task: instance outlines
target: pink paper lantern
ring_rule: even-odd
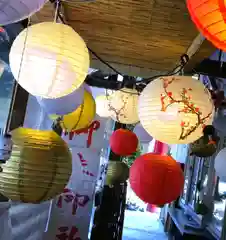
[[[66,96],[54,99],[45,98],[39,97],[37,97],[37,100],[46,113],[48,114],[65,115],[74,111],[82,104],[84,96],[84,90],[85,88],[83,84],[82,86],[70,94]]]
[[[134,129],[133,131],[137,136],[140,142],[143,143],[150,143],[148,142],[152,141],[153,137],[149,135],[146,131],[142,126],[141,124],[137,124]]]
[[[25,19],[41,9],[48,0],[1,0],[0,3],[0,10],[1,8],[0,15],[0,25],[7,25],[13,23],[18,22]]]

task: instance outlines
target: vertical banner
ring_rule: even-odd
[[[52,210],[53,212],[52,217],[57,218],[52,221],[57,223],[54,231],[51,239],[62,240],[87,240],[88,238],[89,228],[93,205],[96,182],[99,174],[100,160],[100,154],[104,144],[104,135],[106,124],[106,119],[96,117],[88,128],[72,132],[64,135],[63,138],[68,144],[71,149],[73,161],[72,163],[73,169],[72,174],[67,186],[62,194],[55,199],[55,204]],[[49,222],[51,225],[51,217]]]

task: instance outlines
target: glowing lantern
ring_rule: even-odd
[[[96,113],[101,117],[110,117],[111,113],[109,109],[109,101],[106,96],[99,96],[95,99],[96,105]]]
[[[223,148],[217,155],[215,159],[215,167],[216,175],[220,177],[220,180],[226,182],[226,148]]]
[[[109,101],[109,108],[111,115],[112,119],[114,120],[124,124],[134,124],[138,122],[139,122],[138,113],[137,114],[138,97],[138,93],[136,89],[130,89],[124,88],[121,90],[117,91],[110,96]]]
[[[4,26],[5,25],[12,23],[18,22],[25,19],[41,9],[48,0],[31,0],[33,1],[27,0],[14,1],[6,0],[1,0],[0,7],[1,5],[0,20],[0,25]]]
[[[40,105],[44,110],[47,114],[51,114],[64,115],[72,112],[76,109],[83,103],[84,95],[84,86],[82,85],[72,93],[63,97],[52,99],[47,98],[37,97],[37,99]]]
[[[191,77],[179,76],[170,76],[157,79],[148,84],[141,94],[139,101],[139,105],[138,110],[140,121],[145,130],[154,138],[164,143],[173,144],[185,144],[193,142],[198,139],[203,135],[203,129],[205,125],[211,125],[214,114],[214,106],[209,92],[200,81],[196,80]]]
[[[107,173],[106,178],[106,185],[113,185],[117,183],[122,183],[126,181],[129,177],[129,170],[128,166],[124,163],[119,161],[109,161]]]
[[[2,165],[3,172],[0,173],[0,192],[9,198],[14,201],[20,201],[28,203],[39,203],[42,201],[48,200],[63,192],[64,187],[66,186],[70,177],[72,169],[72,159],[70,151],[65,143],[57,134],[52,131],[45,131],[21,128],[12,131],[13,146],[11,158],[6,164]]]
[[[110,138],[110,146],[112,151],[116,154],[122,156],[128,156],[136,152],[138,145],[138,139],[136,135],[132,132],[128,130],[124,129],[119,129],[114,132],[113,133]]]
[[[149,135],[146,131],[142,126],[141,124],[137,124],[134,129],[133,131],[136,135],[141,143],[148,143],[152,141],[153,139],[153,137]]]
[[[56,98],[65,96],[73,92],[80,87],[84,81],[88,71],[89,63],[89,54],[86,45],[80,36],[70,27],[63,24],[51,22],[45,22],[33,25],[22,31],[15,40],[11,48],[10,55],[10,65],[13,75],[19,84],[32,95],[36,96],[40,96],[44,98]]]
[[[187,0],[187,6],[193,21],[200,32],[219,49],[226,50],[226,45],[225,41],[226,35],[226,16],[225,11],[226,13],[226,8],[225,1],[223,0]]]
[[[95,102],[91,94],[85,90],[84,97],[84,101],[82,105],[73,112],[63,116],[62,117],[60,124],[63,129],[67,132],[69,132],[73,130],[76,130],[85,128],[89,126],[93,120],[96,114],[96,107]],[[54,115],[53,116],[49,116],[53,119],[58,117],[60,116]]]
[[[169,156],[159,155],[151,153],[147,153],[137,158],[130,169],[130,183],[131,187],[138,197],[145,202],[151,204],[160,205],[164,204],[169,203],[177,199],[180,195],[183,189],[184,181],[184,175],[178,163],[174,159]]]

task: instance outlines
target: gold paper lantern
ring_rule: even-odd
[[[82,105],[73,112],[63,116],[60,122],[61,127],[68,132],[73,131],[71,130],[76,130],[85,128],[89,126],[93,120],[96,114],[96,108],[95,101],[92,96],[89,92],[85,90],[84,97],[84,101]],[[51,118],[57,118],[57,115],[52,115]]]
[[[56,98],[65,96],[71,93],[80,87],[81,84],[83,83],[88,72],[89,64],[89,54],[85,43],[81,37],[70,27],[63,24],[51,22],[45,22],[33,25],[22,31],[17,37],[13,43],[10,53],[10,66],[14,77],[21,86],[31,94],[45,98]]]
[[[11,157],[7,163],[2,165],[3,172],[0,173],[0,192],[9,198],[14,201],[21,201],[27,203],[39,203],[42,201],[48,200],[63,192],[63,190],[67,184],[72,171],[72,156],[66,144],[57,134],[52,131],[46,131],[21,128],[12,131],[13,148]]]
[[[126,124],[134,124],[138,122],[139,122],[138,114],[137,110],[138,100],[138,93],[136,89],[130,89],[124,88],[121,90],[117,91],[110,96],[109,101],[109,108],[112,119],[121,123]]]
[[[139,101],[138,113],[139,115],[140,121],[146,131],[154,138],[162,142],[170,144],[187,144],[193,142],[198,139],[203,135],[203,127],[206,125],[211,125],[214,114],[214,106],[209,92],[200,81],[196,80],[191,77],[179,76],[160,77],[148,84],[141,94]]]
[[[109,102],[108,97],[100,95],[102,96],[98,96],[95,100],[96,104],[96,113],[101,117],[110,117],[111,115],[111,113],[109,109]]]

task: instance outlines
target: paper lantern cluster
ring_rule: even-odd
[[[138,145],[138,141],[139,143],[137,136],[132,132],[126,129],[117,129],[119,130],[114,131],[110,138],[110,146],[112,151],[116,154],[122,156],[128,156],[136,152]]]
[[[170,76],[156,79],[147,85],[141,94],[139,100],[138,114],[139,114],[140,121],[145,130],[154,138],[162,142],[170,144],[185,144],[193,142],[203,136],[203,127],[211,124],[214,116],[214,106],[209,92],[200,81],[196,80],[191,77],[179,76]]]
[[[0,175],[0,192],[7,197],[14,201],[21,201],[27,203],[39,203],[50,199],[63,192],[64,187],[66,186],[71,175],[72,169],[72,157],[67,145],[57,134],[52,131],[45,131],[21,128],[13,131],[12,134],[13,146],[11,158],[6,164],[2,165],[3,170]]]
[[[13,23],[18,22],[27,18],[33,14],[41,9],[48,0],[18,0],[1,0],[0,7],[1,5],[0,20],[0,24],[1,26]]]
[[[130,179],[129,177],[131,187],[138,197],[145,202],[151,204],[160,205],[164,204],[169,203],[177,199],[180,195],[183,189],[184,181],[184,175],[182,170],[179,165],[172,157],[168,156],[163,156],[156,154],[151,153],[147,153],[137,158],[133,164],[130,170]]]
[[[219,49],[226,50],[226,45],[225,41],[226,37],[226,5],[224,0],[187,0],[187,6],[190,13],[191,18],[200,32]]]
[[[14,41],[10,51],[10,65],[13,76],[20,85],[31,94],[35,96],[39,96],[45,98],[57,98],[65,96],[73,92],[82,85],[88,72],[89,64],[89,55],[88,50],[84,41],[70,26],[58,23],[50,22],[43,22],[29,27],[21,32]]]

